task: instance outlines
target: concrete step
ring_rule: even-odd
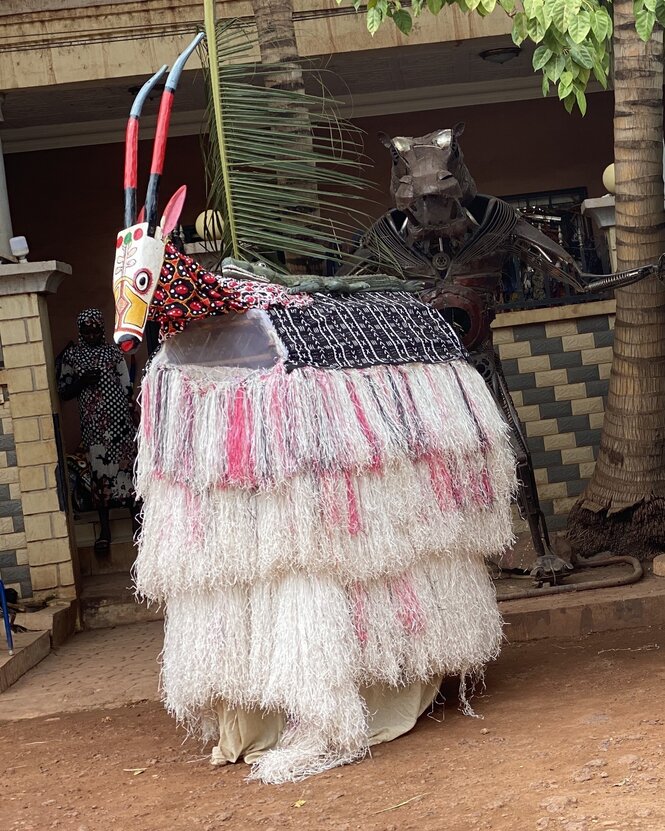
[[[100,557],[94,550],[94,545],[79,546],[78,553],[81,576],[86,577],[116,573],[129,574],[136,557],[137,550],[131,537],[125,537],[113,541],[108,552]]]
[[[507,640],[511,643],[530,641],[548,638],[557,639],[574,639],[588,634],[665,625],[665,579],[648,573],[643,579],[632,585],[523,599],[501,601],[499,605],[506,625],[504,631]],[[603,569],[597,569],[593,575],[595,579],[601,578]]]
[[[49,631],[38,631],[34,632],[18,633],[14,634],[14,654],[9,656],[6,642],[3,634],[0,643],[0,693],[4,692],[24,674],[49,654],[51,647]]]
[[[163,611],[155,606],[149,606],[145,603],[139,603],[135,600],[130,573],[110,573],[112,574],[96,575],[83,578],[80,601],[82,625],[84,629],[96,629],[163,619]]]
[[[75,631],[76,627],[78,606],[77,601],[56,600],[49,603],[45,608],[28,611],[16,613],[15,624],[33,632],[41,632],[46,631],[50,634],[52,647],[57,647],[63,644]]]

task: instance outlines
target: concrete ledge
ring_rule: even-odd
[[[57,647],[63,644],[76,631],[77,611],[77,601],[58,601],[42,609],[32,612],[17,613],[15,623],[27,629],[31,632],[38,631],[49,631],[51,638],[51,646]]]
[[[533,309],[502,312],[498,314],[492,324],[492,329],[539,323],[582,318],[601,315],[612,315],[616,313],[616,301],[612,299],[598,301]]]
[[[118,540],[114,539],[107,554],[99,557],[94,551],[94,546],[78,546],[78,553],[80,572],[83,577],[115,573],[129,574],[136,559],[137,551],[132,539]]]
[[[561,595],[554,595],[518,600],[501,601],[499,606],[505,622],[504,634],[509,644],[548,638],[571,639],[592,633],[665,625],[665,579],[648,575],[636,584],[615,588],[590,590]]]
[[[0,694],[14,683],[24,674],[49,654],[51,648],[49,631],[19,633],[14,635],[14,643],[15,651],[13,655],[9,657],[5,641],[0,649]]]
[[[86,604],[83,613],[83,624],[85,630],[110,628],[121,625],[126,625],[163,620],[164,616],[163,610],[154,606],[149,607],[144,603],[140,604],[132,600],[131,601],[111,603],[95,606]]]
[[[64,278],[71,275],[72,271],[71,266],[62,262],[51,260],[52,261],[16,263],[0,265],[0,296],[35,293],[55,293]]]

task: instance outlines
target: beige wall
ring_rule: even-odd
[[[149,74],[164,61],[168,62],[189,42],[194,27],[202,20],[203,4],[201,0],[138,0],[134,2],[99,3],[80,0],[3,0],[0,7],[0,82],[4,90]],[[301,56],[321,55],[389,47],[403,44],[434,43],[510,33],[511,20],[500,10],[484,19],[477,15],[465,15],[453,6],[435,17],[425,14],[406,40],[393,25],[384,26],[373,38],[367,33],[364,20],[351,13],[348,4],[340,9],[334,0],[295,0],[295,22],[299,52]],[[219,17],[251,19],[252,7],[248,0],[223,0],[217,4]],[[197,58],[193,57],[189,68],[195,66]]]
[[[122,221],[122,144],[10,155],[6,159],[8,185],[15,233],[28,236],[33,260],[55,258],[73,265],[73,275],[48,302],[56,354],[75,336],[75,315],[82,308],[93,305],[103,308],[109,328],[112,324],[113,308],[110,281],[114,237]],[[612,159],[612,96],[608,92],[591,95],[587,117],[568,116],[558,101],[548,99],[361,119],[358,123],[366,132],[366,152],[376,162],[373,174],[388,206],[389,156],[375,137],[380,129],[393,134],[418,134],[462,120],[468,125],[462,141],[466,159],[481,191],[503,195],[547,189],[587,186],[591,196],[602,194],[601,172]],[[170,139],[161,196],[163,201],[183,182],[189,187],[183,220],[191,224],[205,204],[205,187],[198,136]],[[79,419],[73,404],[64,406],[65,434],[69,447],[75,445]],[[149,145],[142,142],[140,156],[144,169],[149,160]]]

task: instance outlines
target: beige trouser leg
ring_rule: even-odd
[[[266,713],[259,710],[242,710],[228,708],[221,700],[216,707],[219,721],[220,739],[212,751],[211,760],[212,765],[221,765],[241,759],[250,764],[277,744],[285,726],[284,716],[280,713]],[[392,740],[412,729],[420,715],[430,707],[436,695],[442,679],[438,677],[427,683],[417,682],[404,688],[395,688],[382,685],[375,685],[362,691],[369,713],[369,746]]]

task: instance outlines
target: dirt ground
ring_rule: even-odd
[[[200,745],[186,739],[156,703],[0,723],[0,830],[5,831],[130,831],[198,831],[310,829],[381,831],[495,829],[502,831],[617,831],[626,829],[665,830],[665,718],[662,689],[665,682],[665,630],[651,629],[591,636],[574,642],[543,641],[506,647],[500,660],[488,670],[486,692],[473,700],[482,720],[461,716],[451,695],[441,723],[441,708],[431,717],[424,716],[411,734],[377,748],[363,762],[332,771],[298,784],[278,787],[246,782],[247,766],[211,768]]]

